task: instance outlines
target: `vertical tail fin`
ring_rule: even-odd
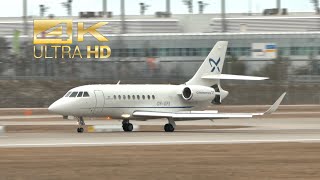
[[[227,41],[220,41],[216,43],[216,44],[213,48],[200,67],[194,76],[185,84],[190,85],[198,85],[211,86],[219,83],[219,80],[209,80],[201,78],[202,76],[207,75],[221,74],[224,62],[227,49],[228,43]]]

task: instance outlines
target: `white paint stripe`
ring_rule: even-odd
[[[320,142],[320,139],[279,139],[273,140],[275,139],[270,139],[268,140],[223,140],[225,141],[217,140],[195,141],[159,141],[155,142],[149,141],[139,141],[117,142],[89,142],[67,143],[28,143],[6,144],[0,144],[0,148],[13,147],[63,147],[84,146],[115,146],[136,145],[168,145],[189,144],[233,144],[254,143],[277,143],[298,142]]]
[[[62,118],[62,116],[60,115],[29,115],[31,116],[27,115],[22,115],[24,116],[20,115],[22,116],[18,115],[20,116],[0,116],[0,120],[18,119],[32,119],[47,118]]]

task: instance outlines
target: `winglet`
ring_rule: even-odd
[[[264,114],[271,114],[275,112],[278,108],[286,94],[286,92],[284,92],[277,100]]]
[[[119,80],[117,84],[115,85],[119,85],[121,81]]]

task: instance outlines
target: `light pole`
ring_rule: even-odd
[[[121,16],[120,14],[121,20],[121,34],[125,34],[125,30],[126,32],[125,27],[125,0],[121,0],[120,2]]]
[[[281,0],[277,0],[277,5],[278,13],[280,16],[281,12]]]
[[[221,21],[222,25],[221,23],[222,27],[222,32],[226,32],[227,31],[226,22],[226,9],[225,0],[221,0]]]
[[[102,0],[103,2],[103,17],[107,17],[107,0]]]
[[[23,25],[24,29],[24,35],[28,35],[28,24],[27,20],[28,22],[27,11],[27,0],[23,0],[23,21],[24,27]]]
[[[170,10],[171,12],[170,7],[170,3],[171,5],[170,0],[166,0],[166,13],[169,14],[170,14]]]

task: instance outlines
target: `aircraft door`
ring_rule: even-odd
[[[101,114],[103,110],[105,98],[104,99],[104,95],[103,91],[99,90],[96,90],[94,91],[95,95],[96,103],[94,111],[94,114]]]

